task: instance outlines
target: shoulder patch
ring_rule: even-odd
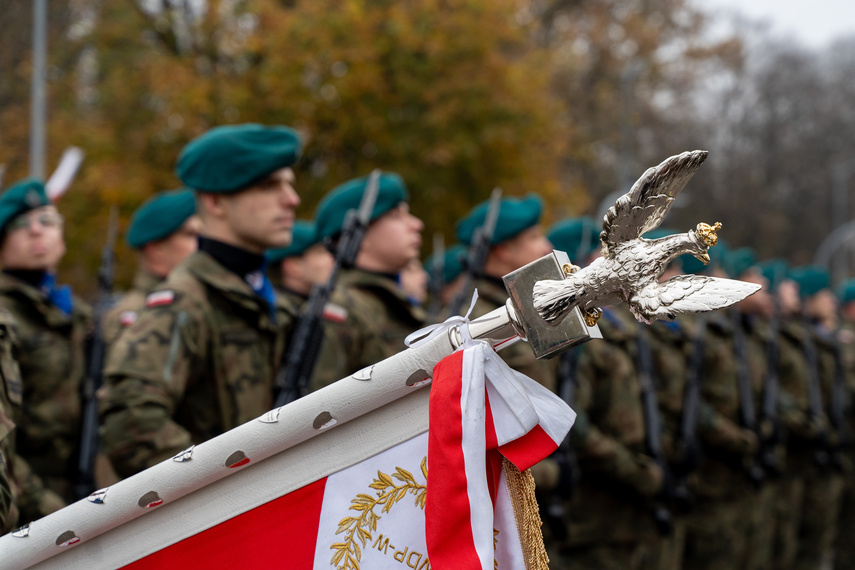
[[[119,316],[120,323],[122,327],[127,327],[132,325],[138,318],[138,312],[129,310],[121,312]]]
[[[157,291],[150,294],[146,297],[146,308],[169,305],[175,300],[175,292],[171,290],[160,290],[162,291]]]
[[[341,323],[345,322],[348,316],[348,310],[341,306],[331,303],[327,303],[324,308],[323,313],[323,318],[330,321]]]

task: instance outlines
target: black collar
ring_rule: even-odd
[[[3,272],[32,286],[38,290],[41,286],[44,278],[46,274],[46,270],[30,270],[8,269],[4,269]]]
[[[249,251],[211,238],[203,237],[199,237],[199,250],[208,253],[221,265],[244,279],[246,275],[262,269],[264,265],[265,260],[264,256]]]

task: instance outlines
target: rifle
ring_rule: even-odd
[[[804,318],[802,343],[807,364],[807,384],[809,415],[810,419],[818,425],[824,426],[823,418],[824,414],[823,398],[820,384],[818,359],[815,344],[812,335],[812,324]],[[814,455],[814,461],[819,467],[826,468],[829,463],[829,453],[828,432],[826,427],[822,427],[816,438],[817,448]]]
[[[80,452],[78,462],[78,479],[75,490],[77,498],[84,498],[95,490],[95,459],[98,451],[99,435],[98,431],[99,425],[97,392],[103,382],[103,369],[106,347],[102,332],[102,322],[106,313],[113,304],[112,295],[114,280],[115,245],[118,232],[118,206],[111,207],[108,225],[107,239],[101,254],[101,263],[98,273],[98,293],[93,309],[94,330],[90,341],[87,373],[82,388],[83,403]]]
[[[307,393],[323,340],[323,311],[335,287],[339,271],[343,267],[348,268],[354,265],[363,238],[367,229],[379,190],[380,170],[375,169],[369,176],[358,210],[349,210],[346,215],[344,225],[336,246],[334,267],[326,284],[313,286],[310,297],[296,325],[284,362],[277,375],[275,386],[275,409],[294,401]]]
[[[500,188],[495,188],[491,194],[489,206],[486,215],[484,224],[476,230],[468,252],[464,276],[464,285],[449,305],[449,315],[458,315],[467,298],[471,295],[472,282],[476,278],[481,276],[488,256],[501,205],[501,196],[502,192]]]
[[[674,493],[671,471],[663,452],[661,434],[661,421],[659,417],[658,402],[655,386],[653,380],[653,370],[652,355],[646,325],[639,323],[637,327],[636,343],[638,352],[637,359],[639,379],[645,424],[645,430],[647,453],[661,469],[663,476],[663,487],[654,500],[653,515],[655,523],[661,535],[666,536],[673,532],[673,523],[672,516],[668,503],[673,499]]]
[[[559,479],[557,489],[543,504],[542,511],[542,516],[545,522],[550,528],[555,539],[561,541],[565,540],[568,535],[564,502],[572,497],[579,479],[579,472],[578,461],[574,450],[570,442],[570,435],[568,434],[551,456],[556,462],[559,468]],[[579,354],[579,349],[570,349],[561,355],[558,370],[558,395],[572,408],[575,403],[575,393],[577,386],[577,381]]]
[[[830,412],[830,423],[837,433],[837,443],[831,451],[832,465],[839,471],[844,471],[844,460],[842,456],[842,451],[851,445],[851,438],[845,416],[846,409],[848,404],[849,396],[840,346],[836,338],[832,338],[834,353],[835,375],[831,393]]]
[[[758,429],[750,374],[747,363],[746,346],[747,342],[740,312],[733,310],[731,314],[733,327],[735,360],[737,381],[739,396],[739,410],[741,423],[744,428],[754,433],[760,442],[761,436]],[[755,457],[750,457],[746,466],[746,473],[753,486],[757,489],[761,486],[765,478],[765,474]]]
[[[683,401],[681,421],[677,438],[677,446],[680,458],[675,470],[674,499],[677,508],[684,512],[688,512],[693,504],[694,500],[688,486],[688,476],[697,469],[700,462],[700,451],[696,435],[696,429],[698,418],[701,395],[701,384],[704,361],[704,351],[707,323],[705,316],[700,316],[697,325],[697,330],[694,337]]]
[[[780,423],[778,417],[779,382],[778,371],[778,340],[780,332],[780,307],[777,299],[775,299],[775,309],[770,324],[769,336],[767,340],[767,371],[763,385],[763,398],[761,408],[763,422],[768,425],[771,431],[761,439],[758,451],[758,458],[761,465],[769,476],[778,477],[783,472],[775,449],[782,441]]]
[[[433,252],[432,256],[433,260],[429,282],[429,290],[431,301],[427,312],[428,322],[433,321],[439,314],[441,310],[442,300],[442,291],[444,284],[444,279],[445,251],[443,235],[435,232],[433,240]]]

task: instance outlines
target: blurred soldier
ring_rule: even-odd
[[[15,459],[14,416],[20,414],[21,394],[21,380],[17,363],[12,355],[17,349],[11,325],[11,315],[5,310],[0,310],[0,371],[0,536],[13,529],[18,521],[19,512],[17,503],[22,499],[18,496],[22,485],[14,481],[13,472]],[[61,501],[57,506],[62,506]]]
[[[839,440],[840,433],[834,421],[832,412],[835,402],[834,385],[836,377],[836,344],[834,338],[834,321],[836,317],[836,299],[830,288],[830,280],[826,269],[816,266],[804,266],[791,270],[789,276],[798,286],[808,333],[804,335],[804,347],[808,368],[808,379],[818,375],[819,390],[817,406],[824,413],[827,423],[814,442],[814,465],[806,474],[799,538],[799,547],[794,568],[801,570],[829,564],[832,556],[832,549],[837,533],[837,519],[839,512],[844,480],[843,465],[834,460],[839,459],[836,447]]]
[[[47,197],[43,183],[35,179],[26,179],[9,188],[0,198],[0,264],[4,268],[0,278],[0,305],[10,311],[14,318],[15,334],[20,343],[20,369],[23,380],[22,415],[13,419],[17,425],[16,442],[18,453],[47,486],[68,502],[74,499],[81,424],[81,383],[85,373],[85,338],[91,325],[89,308],[72,296],[69,286],[57,286],[55,271],[66,250],[63,234],[63,218]]]
[[[7,471],[7,462],[6,457],[8,454],[4,452],[3,446],[6,439],[14,428],[14,425],[1,408],[0,411],[0,535],[4,534],[15,527],[16,522],[13,522],[10,512],[13,507],[11,493]]]
[[[100,400],[103,445],[118,474],[124,478],[261,415],[271,408],[274,380],[293,317],[293,309],[283,297],[277,298],[264,272],[264,252],[270,248],[287,246],[291,242],[296,208],[301,202],[294,188],[293,166],[300,154],[300,142],[296,132],[287,127],[247,124],[214,128],[187,144],[178,159],[177,172],[183,183],[197,192],[197,211],[203,221],[198,250],[172,271],[164,284],[149,294],[136,322],[124,330],[111,349],[105,368],[105,388]]]
[[[183,189],[160,193],[147,200],[133,213],[126,238],[128,244],[139,252],[138,265],[132,287],[105,316],[103,326],[104,341],[109,346],[117,338],[122,330],[135,322],[148,294],[165,280],[169,272],[197,249],[201,221],[195,214],[195,196],[191,190]]]
[[[553,247],[544,234],[540,222],[542,211],[542,201],[538,196],[531,194],[524,198],[502,198],[496,225],[482,275],[474,275],[474,285],[478,292],[478,299],[471,316],[478,317],[504,305],[508,296],[502,281],[503,276],[550,253]],[[500,354],[508,365],[554,391],[556,367],[555,361],[536,360],[530,348],[521,343],[504,349]],[[462,245],[471,246],[476,230],[484,225],[490,202],[485,201],[474,208],[456,224],[456,236]]]
[[[761,285],[761,289],[734,306],[731,310],[735,313],[737,332],[744,334],[745,356],[751,376],[752,395],[756,412],[755,431],[760,439],[758,443],[763,444],[772,437],[774,428],[761,414],[766,379],[769,365],[768,350],[770,339],[769,322],[774,312],[774,301],[769,291],[769,283],[757,265],[754,251],[750,248],[742,248],[729,252],[725,259],[725,267],[732,278]],[[764,478],[757,483],[758,487],[752,498],[754,504],[750,511],[750,527],[747,539],[748,548],[745,566],[746,570],[764,570],[772,567],[775,522],[775,505],[778,498],[778,488],[774,479],[781,465],[762,465],[759,456],[754,460],[758,475]],[[769,468],[769,472],[762,472],[764,466]]]
[[[848,385],[848,391],[851,395],[855,389],[855,278],[842,283],[838,291],[842,321],[838,337],[843,367]],[[855,570],[855,543],[852,539],[855,534],[855,482],[848,476],[841,502],[838,533],[834,548],[835,552],[834,566],[835,570]],[[850,402],[846,409],[848,435],[850,439],[855,431],[855,419]],[[848,445],[841,450],[850,465],[855,463],[855,449],[848,441]]]
[[[645,451],[646,426],[637,366],[636,333],[638,325],[628,313],[618,308],[604,308],[604,314],[598,323],[604,340],[588,343],[579,348],[575,395],[572,405],[578,416],[570,436],[578,467],[577,484],[564,509],[567,537],[551,546],[556,567],[564,569],[619,569],[658,568],[661,552],[661,539],[654,523],[653,500],[663,488],[664,472]],[[547,236],[556,249],[565,251],[574,263],[584,267],[595,257],[600,247],[599,233],[601,226],[586,218],[560,221],[550,228]]]
[[[463,271],[467,250],[464,246],[457,244],[450,247],[444,251],[442,263],[442,288],[440,294],[440,303],[444,308],[459,293],[464,284]],[[436,254],[432,254],[425,263],[425,269],[431,277],[435,271],[436,259]]]
[[[398,275],[411,260],[418,257],[421,242],[422,221],[409,212],[407,189],[402,179],[394,173],[384,172],[380,175],[377,198],[353,268],[343,268],[339,274],[335,290],[325,311],[325,339],[312,382],[313,390],[322,387],[404,350],[406,336],[423,326],[425,317],[423,310],[412,305],[398,282]],[[358,208],[369,177],[362,177],[344,183],[325,196],[316,210],[316,221],[319,238],[335,240],[341,232],[347,211]]]
[[[695,505],[686,518],[686,540],[684,554],[684,567],[695,569],[744,568],[748,563],[748,541],[754,528],[753,514],[756,503],[756,487],[762,478],[755,461],[759,445],[757,434],[744,424],[746,416],[757,415],[755,399],[766,370],[765,350],[758,351],[747,337],[738,313],[718,311],[707,315],[700,371],[702,405],[699,409],[696,430],[701,456],[697,469],[690,475],[689,482]],[[713,274],[728,276],[721,267],[727,261],[728,251],[723,247],[718,253],[724,252],[722,263],[710,269]],[[740,374],[747,380],[748,402],[740,394]],[[732,274],[745,274],[745,266],[740,269],[730,270]]]
[[[307,301],[314,286],[326,283],[329,279],[334,263],[333,256],[317,236],[315,224],[309,221],[299,220],[295,222],[292,242],[288,247],[268,250],[266,255],[269,265],[268,271],[274,286],[280,294],[285,295],[294,307],[300,307]]]

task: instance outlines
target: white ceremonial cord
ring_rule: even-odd
[[[468,311],[462,316],[454,316],[450,317],[443,322],[427,326],[412,333],[405,338],[405,346],[412,348],[416,348],[424,344],[435,337],[445,332],[454,326],[458,326],[463,342],[460,346],[464,346],[472,341],[468,325],[470,321],[469,316],[473,309],[478,298],[478,293],[476,288],[473,292],[472,298]]]

